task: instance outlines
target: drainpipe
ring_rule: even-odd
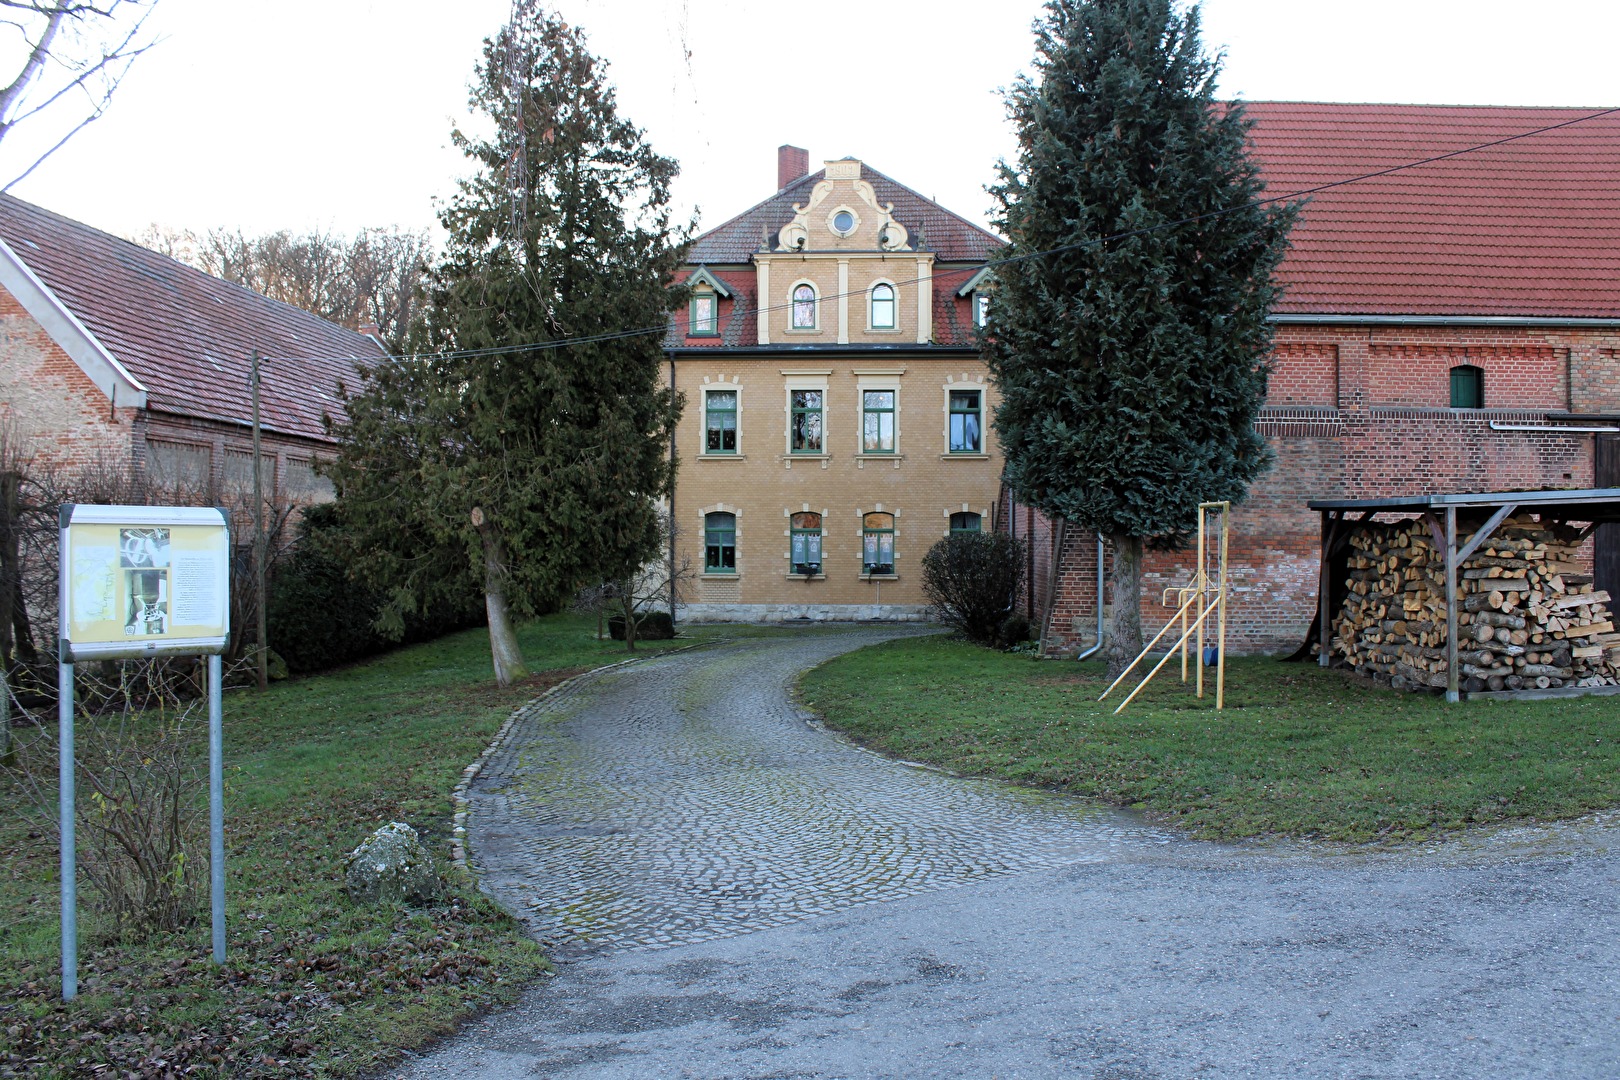
[[[1099,530],[1097,534],[1096,576],[1096,640],[1094,645],[1075,656],[1077,661],[1084,661],[1102,649],[1104,629],[1104,566],[1105,554],[1103,537]]]
[[[669,455],[671,467],[669,498],[668,578],[670,591],[669,608],[672,630],[675,626],[678,577],[677,570],[676,503],[677,433],[673,425],[670,435]],[[669,351],[669,381],[672,403],[677,391],[675,355]]]
[[[1620,433],[1620,426],[1577,426],[1555,425],[1517,424],[1495,421],[1490,421],[1489,426],[1492,431],[1553,433],[1566,434],[1609,434]]]

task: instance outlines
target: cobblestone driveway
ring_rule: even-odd
[[[873,757],[807,725],[784,691],[798,669],[895,632],[864,628],[790,632],[650,661],[586,680],[520,722],[473,790],[472,853],[489,886],[565,960],[560,975],[401,1068],[398,1077],[750,1080],[1075,1077],[1093,1080],[1361,1078],[1620,1078],[1620,826],[1612,813],[1565,825],[1497,831],[1396,852],[1330,850],[1300,843],[1222,847],[1172,837],[1084,803],[951,778]]]
[[[530,709],[474,784],[469,829],[472,858],[490,889],[544,941],[567,953],[604,946],[667,947],[763,929],[861,904],[957,886],[993,875],[1102,859],[1120,846],[1168,840],[1087,803],[981,782],[965,781],[879,759],[809,726],[786,692],[795,674],[837,653],[895,635],[894,629],[803,629],[644,662],[588,679]]]

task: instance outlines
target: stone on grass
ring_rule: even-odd
[[[431,858],[412,827],[402,822],[393,822],[379,829],[350,853],[346,865],[346,883],[350,898],[361,903],[403,902],[409,904],[425,904],[436,898],[440,890],[440,881],[433,867]]]

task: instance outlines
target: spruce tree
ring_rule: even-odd
[[[1143,545],[1174,549],[1186,544],[1200,501],[1239,500],[1269,465],[1268,449],[1252,425],[1265,394],[1270,333],[1266,318],[1278,291],[1271,277],[1285,250],[1293,207],[1254,205],[1264,186],[1246,151],[1247,122],[1240,105],[1216,100],[1219,61],[1201,50],[1198,7],[1182,10],[1170,0],[1051,0],[1037,25],[1034,76],[1021,78],[1007,94],[1020,145],[1015,162],[1000,164],[998,224],[1009,239],[985,338],[984,354],[1002,396],[994,417],[1010,487],[1039,510],[1111,537],[1114,551],[1108,661],[1115,674],[1141,649],[1140,579]]]
[[[671,485],[670,436],[681,405],[663,378],[661,333],[622,334],[664,326],[679,295],[671,288],[685,239],[671,227],[669,188],[678,166],[648,147],[641,131],[619,115],[603,62],[589,54],[581,33],[527,2],[486,46],[471,92],[476,128],[452,134],[475,168],[440,215],[448,234],[446,253],[434,272],[412,345],[424,358],[379,365],[347,402],[349,421],[334,472],[360,575],[385,589],[384,629],[398,629],[402,616],[478,588],[484,592],[496,678],[503,685],[525,674],[512,620],[551,608],[586,581],[623,580],[661,551],[658,501]]]

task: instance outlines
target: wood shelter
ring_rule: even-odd
[[[1544,522],[1585,523],[1582,539],[1602,525],[1620,525],[1620,488],[1605,488],[1431,495],[1361,499],[1313,500],[1306,505],[1321,514],[1321,550],[1318,615],[1311,637],[1320,644],[1319,663],[1325,667],[1331,663],[1329,627],[1346,594],[1346,562],[1350,536],[1358,524],[1369,522],[1379,515],[1415,516],[1425,523],[1438,548],[1445,552],[1445,597],[1447,672],[1447,701],[1461,700],[1458,650],[1458,569],[1516,511],[1536,512]],[[1309,650],[1310,638],[1301,651]]]

